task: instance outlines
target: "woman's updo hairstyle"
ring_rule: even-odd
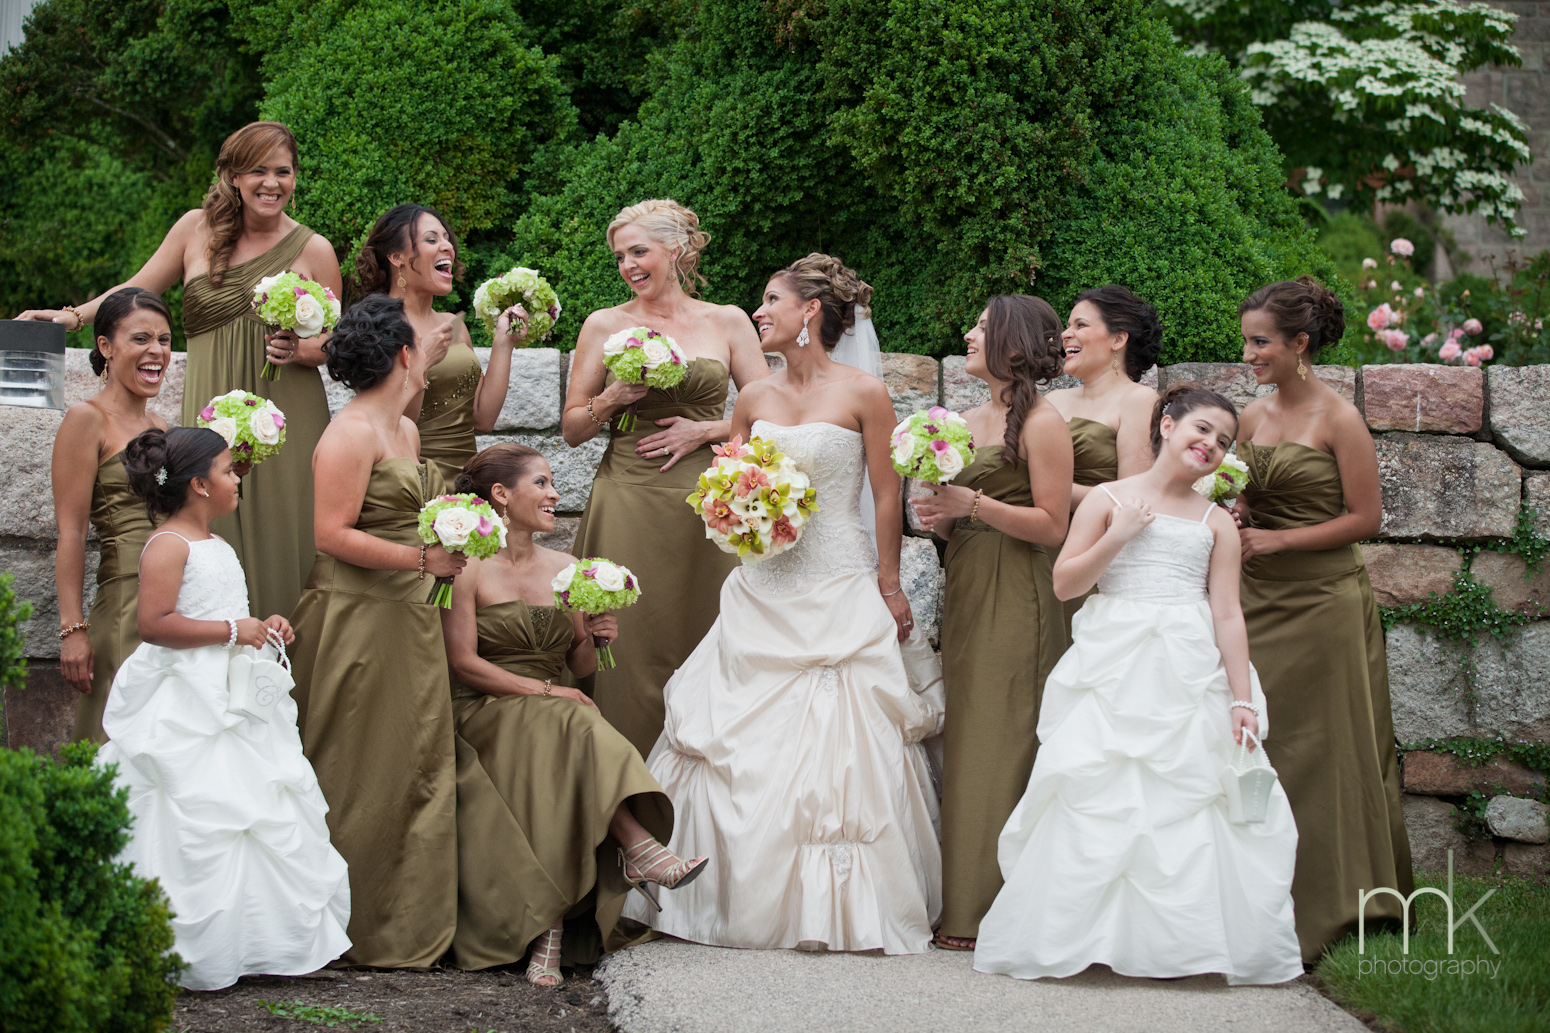
[[[354,275],[350,281],[348,295],[351,303],[372,293],[388,293],[392,285],[393,268],[389,257],[395,253],[414,250],[416,246],[416,229],[421,215],[429,214],[439,222],[454,246],[454,280],[460,280],[466,268],[460,258],[458,241],[445,220],[435,209],[415,203],[405,203],[388,210],[378,218],[356,258]]]
[[[392,370],[398,355],[403,349],[415,347],[414,330],[405,317],[402,300],[381,294],[368,294],[343,314],[326,346],[328,372],[333,379],[358,392],[366,390],[382,382]]]
[[[224,438],[209,428],[176,427],[165,431],[156,427],[143,432],[125,446],[124,465],[131,490],[145,503],[147,512],[154,523],[158,517],[174,515],[185,504],[191,480],[196,477],[210,477],[213,460],[229,447]]]
[[[1128,335],[1124,350],[1126,373],[1132,381],[1139,382],[1144,373],[1154,365],[1161,350],[1163,327],[1156,309],[1125,287],[1117,285],[1107,285],[1082,292],[1073,304],[1088,301],[1099,310],[1106,328],[1111,334],[1123,332]]]
[[[137,310],[146,310],[155,312],[171,323],[170,309],[159,294],[140,287],[126,287],[112,293],[100,303],[94,319],[93,344],[88,360],[95,375],[101,376],[106,369],[107,359],[100,351],[97,342],[98,337],[113,340],[120,324],[128,315]]]
[[[1161,420],[1166,415],[1177,423],[1189,413],[1201,408],[1217,408],[1233,415],[1236,427],[1238,419],[1238,411],[1232,402],[1223,395],[1196,382],[1184,382],[1169,387],[1160,397],[1154,408],[1151,422],[1150,437],[1154,456],[1159,455],[1162,443]]]
[[[1001,400],[1008,408],[1003,445],[1003,457],[1009,462],[1018,460],[1020,437],[1027,416],[1039,402],[1037,385],[1054,379],[1061,371],[1060,321],[1053,307],[1041,298],[1028,295],[998,295],[987,302],[987,323],[984,354],[987,369],[991,376],[1006,383]]]
[[[216,178],[209,188],[202,205],[205,224],[209,232],[207,251],[209,262],[207,277],[213,286],[220,286],[243,228],[241,194],[233,181],[236,175],[251,170],[265,160],[277,146],[286,146],[290,152],[293,166],[299,164],[299,148],[294,134],[280,122],[260,121],[246,125],[226,138],[219,152],[216,163]]]
[[[837,257],[815,252],[794,262],[780,272],[792,285],[797,294],[804,302],[816,299],[821,303],[820,325],[815,328],[824,347],[829,350],[835,348],[844,332],[855,325],[857,306],[864,307],[870,305],[873,289]]]
[[[461,494],[472,493],[487,502],[493,502],[491,491],[496,483],[510,488],[531,469],[535,462],[544,459],[540,452],[528,446],[511,442],[503,442],[489,446],[469,459],[454,481],[454,491]]]
[[[1294,281],[1282,281],[1263,286],[1239,305],[1239,317],[1251,311],[1265,311],[1289,346],[1294,346],[1296,337],[1303,332],[1308,335],[1307,356],[1311,359],[1324,344],[1340,341],[1345,331],[1345,315],[1343,305],[1335,294],[1310,276],[1305,275]]]
[[[620,210],[607,227],[606,236],[608,246],[613,249],[615,232],[627,225],[638,224],[654,242],[665,247],[679,250],[673,264],[681,287],[692,296],[699,297],[699,288],[709,283],[699,271],[699,255],[709,242],[709,236],[699,228],[699,216],[672,199],[648,199]]]

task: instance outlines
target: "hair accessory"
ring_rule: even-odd
[[[229,649],[235,645],[238,635],[238,625],[236,620],[232,619],[225,619],[230,629],[230,635],[226,647]]]
[[[82,620],[61,629],[58,633],[58,637],[61,641],[76,631],[83,630],[89,630],[90,626],[89,621]]]
[[[1234,700],[1230,705],[1230,709],[1237,708],[1250,710],[1258,717],[1262,715],[1261,707],[1257,704],[1251,701]]]
[[[167,469],[163,466],[158,468],[156,475],[156,480],[159,485],[165,485],[168,475]]]
[[[799,347],[805,347],[810,341],[810,337],[807,322],[805,319],[801,331],[797,337],[796,341]]]

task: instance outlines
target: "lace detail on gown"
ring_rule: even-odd
[[[796,544],[784,553],[740,568],[741,575],[760,590],[782,592],[844,574],[876,572],[876,549],[861,520],[861,490],[866,478],[866,457],[861,434],[829,423],[815,423],[788,427],[757,419],[753,425],[754,434],[774,440],[810,480],[817,493],[819,512],[806,523]]]
[[[245,576],[240,562],[231,546],[221,538],[189,542],[189,551],[175,608],[178,614],[192,619],[209,620],[243,619],[251,616]]]
[[[1097,581],[1101,595],[1134,601],[1162,603],[1185,603],[1205,600],[1214,534],[1204,522],[1160,514],[1138,534],[1123,546]]]

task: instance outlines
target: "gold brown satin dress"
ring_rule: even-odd
[[[957,520],[946,553],[946,589],[940,638],[948,717],[945,725],[942,812],[943,904],[940,934],[973,939],[1003,883],[997,856],[998,837],[1027,787],[1038,745],[1036,733],[1044,681],[1066,648],[1062,608],[1052,585],[1052,558],[1045,548],[1007,535],[978,520]],[[979,447],[973,462],[953,480],[955,485],[983,490],[986,496],[1018,507],[1033,505],[1027,464],[1003,461],[1003,445]]]
[[[452,688],[457,757],[458,919],[453,948],[457,967],[477,970],[521,961],[530,943],[563,916],[570,918],[561,946],[567,964],[596,962],[602,953],[628,945],[632,938],[617,927],[628,890],[617,856],[621,845],[609,836],[608,826],[619,806],[629,799],[631,812],[663,844],[671,838],[673,809],[635,748],[594,710],[569,698],[532,695],[496,696],[457,684]],[[550,606],[535,606],[516,600],[478,609],[478,655],[515,675],[556,681],[566,669],[565,656],[573,641],[572,618]]]
[[[100,463],[92,490],[90,522],[100,541],[100,561],[96,573],[97,589],[88,614],[88,634],[94,653],[92,691],[78,699],[72,736],[74,741],[106,742],[102,719],[112,681],[120,665],[140,644],[137,622],[138,562],[154,526],[141,499],[130,490],[122,451]]]
[[[259,376],[265,361],[265,325],[252,311],[252,291],[259,279],[288,270],[314,232],[299,225],[269,251],[228,268],[218,288],[203,274],[186,281],[183,313],[188,356],[181,417],[182,425],[195,426],[198,412],[214,397],[238,388],[272,400],[284,412],[286,441],[280,453],[257,465],[242,483],[242,503],[234,514],[213,521],[212,530],[232,545],[247,575],[252,611],[259,618],[292,614],[314,559],[312,456],[330,415],[319,369],[300,365],[283,365],[274,381]]]
[[[663,686],[710,630],[718,614],[721,584],[738,563],[737,556],[722,552],[706,537],[703,521],[685,501],[714,457],[709,443],[663,472],[664,457],[639,457],[634,449],[641,438],[662,430],[653,421],[675,415],[702,422],[723,419],[728,380],[727,368],[715,359],[696,358],[686,379],[672,390],[651,389],[640,402],[634,431],[612,431],[579,526],[574,551],[579,558],[603,557],[625,565],[639,578],[643,596],[637,604],[617,612],[620,644],[613,652],[619,667],[595,674],[590,693],[606,717],[645,757],[651,751],[664,725]]]
[[[1079,417],[1074,417],[1067,421],[1073,444],[1073,484],[1091,487],[1116,480],[1118,476],[1117,432],[1101,422]],[[1062,603],[1066,643],[1070,644],[1072,618],[1097,588]]]
[[[319,553],[293,619],[296,641],[291,648],[302,742],[329,806],[328,823],[333,843],[349,864],[351,895],[349,935],[353,943],[342,963],[390,968],[424,968],[434,965],[451,944],[457,913],[456,773],[450,685],[439,608],[428,601],[434,583],[411,570],[368,570]],[[408,458],[390,458],[373,466],[356,528],[385,540],[418,548],[417,518],[425,499],[443,490],[437,470]]]
[[[420,452],[422,459],[437,466],[448,490],[467,462],[476,453],[474,413],[474,400],[483,371],[472,345],[456,339],[451,345],[445,358],[428,372],[429,385],[425,391],[417,424],[420,436]]]
[[[1317,552],[1289,551],[1251,557],[1242,564],[1242,606],[1247,623],[1251,661],[1259,673],[1267,700],[1270,731],[1264,745],[1290,800],[1300,834],[1292,892],[1304,962],[1314,963],[1331,943],[1357,930],[1357,890],[1388,886],[1408,895],[1413,885],[1410,852],[1402,814],[1383,631],[1360,548],[1355,544]],[[1245,493],[1255,527],[1276,530],[1317,525],[1345,512],[1337,460],[1324,452],[1291,441],[1272,446],[1238,445],[1237,455],[1250,467],[1250,484]],[[1368,905],[1369,927],[1374,916],[1399,920],[1401,905],[1386,895]]]

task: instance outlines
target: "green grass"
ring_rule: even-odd
[[[1355,936],[1341,942],[1324,957],[1316,971],[1331,996],[1345,1008],[1399,1033],[1544,1033],[1550,1023],[1550,886],[1504,875],[1490,878],[1454,877],[1454,921],[1458,921],[1488,890],[1496,890],[1474,913],[1500,953],[1493,953],[1472,922],[1465,921],[1455,930],[1453,955],[1447,953],[1447,903],[1429,893],[1416,898],[1408,955],[1402,952],[1402,937],[1396,933],[1369,934],[1361,954]],[[1434,886],[1446,892],[1447,876],[1417,876],[1417,886]],[[1405,971],[1385,971],[1387,964],[1406,962]],[[1466,975],[1472,962],[1479,970]]]
[[[262,1000],[258,1003],[277,1016],[296,1019],[331,1028],[342,1025],[354,1030],[362,1025],[381,1024],[381,1016],[371,1013],[356,1013],[340,1007],[308,1005],[301,1001],[285,1002],[273,1002]]]

